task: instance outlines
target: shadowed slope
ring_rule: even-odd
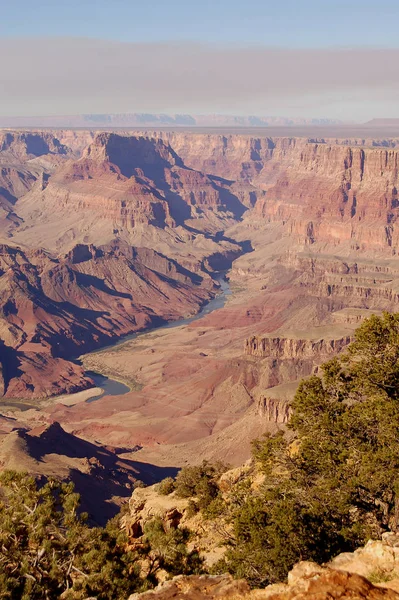
[[[66,432],[57,422],[29,430],[19,429],[8,434],[0,444],[0,468],[28,472],[37,477],[53,477],[74,482],[77,491],[82,496],[82,509],[88,511],[92,520],[99,524],[103,524],[118,512],[121,500],[130,497],[135,481],[140,480],[148,484],[154,483],[167,476],[177,474],[177,468],[160,468],[120,457],[118,453],[121,449],[107,448],[95,443],[91,443]]]

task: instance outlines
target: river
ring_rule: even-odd
[[[124,337],[108,347],[113,348],[124,344],[133,339],[151,332],[178,327],[189,324],[221,308],[225,305],[227,298],[231,293],[229,283],[226,278],[226,273],[224,272],[217,275],[215,278],[220,284],[220,293],[203,306],[197,314],[191,317],[182,319],[168,323],[156,328],[139,333],[132,334]],[[86,402],[90,403],[100,399],[105,395],[116,396],[125,394],[129,392],[130,388],[122,382],[109,378],[104,375],[90,371],[85,372],[94,382],[95,386],[103,389],[102,393],[88,399]]]

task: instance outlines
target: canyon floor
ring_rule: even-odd
[[[71,439],[97,445],[118,457],[117,468],[128,472],[134,460],[135,477],[152,480],[155,466],[172,470],[188,463],[219,459],[234,465],[248,459],[251,439],[285,426],[290,414],[289,404],[298,383],[349,343],[357,326],[369,314],[397,310],[399,300],[398,161],[397,138],[372,136],[367,138],[270,137],[266,135],[188,132],[3,131],[0,135],[0,355],[1,370],[0,466],[13,466],[10,442],[16,431],[44,433],[55,421]],[[217,273],[226,272],[231,292],[223,307],[181,326],[158,329],[163,324],[193,316],[221,291]],[[128,384],[129,393],[87,401],[97,395],[90,370]],[[44,474],[59,462],[47,448],[35,463],[36,472]],[[17,439],[19,451],[29,457],[30,445]],[[121,344],[116,342],[136,332],[141,334]]]

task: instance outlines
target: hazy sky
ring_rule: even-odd
[[[360,120],[376,117],[399,117],[399,0],[273,0],[96,0],[0,0],[0,49],[2,60],[0,71],[0,115],[32,115],[119,112],[186,112],[331,117]]]

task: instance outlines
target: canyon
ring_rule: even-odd
[[[0,134],[0,281],[1,445],[19,428],[36,431],[55,422],[78,440],[119,448],[120,459],[173,468],[207,459],[239,464],[247,458],[252,438],[284,428],[289,416],[289,403],[300,379],[314,372],[350,342],[356,328],[369,314],[399,310],[398,150],[396,137],[379,137],[370,126],[370,137],[279,137],[188,131],[3,130]],[[126,383],[131,391],[117,396],[105,396],[87,403],[93,383],[89,371],[98,372]],[[160,326],[192,316],[220,293],[219,274],[226,273],[231,292],[222,308],[174,328]]]

